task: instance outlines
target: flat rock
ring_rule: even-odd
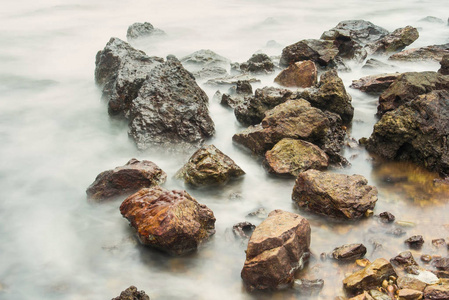
[[[418,48],[408,49],[392,55],[389,58],[389,60],[406,61],[436,61],[438,62],[442,60],[443,56],[449,54],[449,42],[448,44],[438,45],[434,45]]]
[[[308,170],[298,175],[293,189],[292,198],[301,208],[320,214],[332,217],[348,219],[359,219],[365,216],[366,211],[373,209],[377,200],[377,188],[367,184],[367,180],[362,175],[353,175],[351,176],[343,174],[327,173],[314,170]]]
[[[197,71],[192,72],[193,76],[197,79],[203,79],[218,78],[225,77],[229,75],[226,69],[222,67],[218,66],[207,66]]]
[[[344,245],[340,247],[335,248],[332,252],[332,257],[337,260],[340,261],[354,261],[358,259],[363,258],[367,251],[366,247],[362,244],[347,244],[349,245]]]
[[[136,287],[135,286],[131,286],[125,290],[121,292],[120,296],[114,298],[111,300],[150,300],[150,297],[143,291],[138,291]]]
[[[274,80],[277,84],[287,87],[295,87],[306,88],[314,86],[317,82],[317,69],[313,61],[308,60],[306,61],[296,62],[290,65],[285,69],[280,72]]]
[[[147,22],[143,22],[145,23],[135,23],[129,26],[127,32],[127,39],[128,41],[132,41],[138,39],[148,38],[152,36],[162,36],[167,34],[162,30],[154,27],[151,23]]]
[[[142,244],[150,246],[172,254],[179,255],[196,250],[200,244],[207,240],[215,231],[214,227],[215,219],[213,212],[204,205],[200,204],[185,191],[176,190],[170,191],[157,186],[152,188],[145,188],[130,196],[121,204],[120,209],[121,214],[130,222],[131,226],[136,229],[139,240]]]
[[[177,172],[176,177],[181,178],[187,183],[196,186],[200,186],[224,184],[230,180],[245,174],[245,173],[233,160],[218,149],[213,145],[210,145],[202,147],[194,153],[186,164]]]
[[[403,49],[407,46],[411,44],[418,39],[419,35],[418,30],[411,26],[405,26],[407,27],[397,29],[391,33],[385,36],[381,39],[367,46],[368,52],[371,54],[380,54],[391,53],[399,51]]]
[[[427,284],[416,278],[411,276],[407,273],[406,275],[398,277],[397,282],[398,287],[402,289],[410,289],[417,290],[423,292]]]
[[[398,292],[398,299],[401,300],[419,300],[423,298],[423,292],[411,289],[400,289]]]
[[[274,72],[275,68],[275,66],[269,56],[263,53],[253,54],[252,56],[247,62],[240,64],[240,70],[247,73],[258,74],[270,74]]]
[[[86,191],[88,197],[93,200],[100,201],[119,196],[128,195],[137,191],[144,187],[149,188],[164,183],[166,179],[167,174],[153,162],[144,160],[140,161],[133,158],[123,166],[117,167],[115,169],[102,172],[96,178],[94,182],[90,185]]]
[[[254,290],[279,289],[284,288],[292,284],[294,280],[295,271],[302,266],[304,257],[308,254],[310,243],[310,235],[311,229],[308,221],[299,215],[281,210],[274,210],[268,216],[254,231],[249,241],[246,253],[246,259],[241,274],[244,283],[249,290]]]
[[[382,93],[402,74],[398,73],[390,73],[388,74],[382,74],[366,76],[361,78],[357,80],[353,80],[350,86],[351,88],[358,89],[361,91],[369,93]]]
[[[321,66],[334,66],[335,64],[334,59],[338,53],[338,48],[334,45],[333,41],[312,39],[308,39],[306,40],[302,40],[294,44],[288,46],[283,49],[280,64],[287,66],[296,62],[301,61],[310,60],[317,63]]]
[[[247,81],[251,83],[259,83],[261,79],[258,79],[252,75],[248,74],[237,74],[239,75],[221,77],[212,79],[209,79],[205,84],[205,85],[214,87],[227,86],[232,86],[236,85],[238,81]]]

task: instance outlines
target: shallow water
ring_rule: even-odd
[[[430,243],[430,239],[447,237],[448,191],[434,190],[431,183],[435,175],[406,164],[382,164],[374,169],[371,157],[363,149],[346,149],[345,156],[352,162],[352,167],[333,172],[362,175],[379,188],[379,198],[374,214],[389,210],[400,220],[407,235],[396,237],[384,233],[386,229],[373,218],[353,223],[333,221],[299,211],[291,200],[293,180],[275,178],[268,175],[257,158],[231,143],[231,136],[242,129],[232,112],[211,99],[216,89],[203,86],[210,98],[210,110],[218,132],[211,141],[246,171],[244,178],[222,187],[210,189],[191,189],[172,177],[191,155],[173,155],[154,150],[139,153],[127,134],[126,124],[108,119],[106,104],[100,101],[100,91],[94,84],[95,53],[113,36],[126,40],[126,28],[133,23],[147,21],[167,32],[167,36],[138,46],[148,54],[165,57],[170,54],[182,57],[200,49],[210,49],[234,61],[242,62],[258,51],[279,56],[283,47],[306,38],[319,38],[322,32],[347,19],[364,19],[391,30],[408,25],[419,27],[420,37],[412,46],[449,43],[449,28],[446,23],[449,4],[445,1],[315,1],[311,3],[290,0],[164,1],[53,1],[26,1],[3,3],[0,15],[0,180],[1,199],[0,204],[0,299],[111,299],[132,284],[144,290],[154,299],[281,299],[299,296],[289,292],[250,296],[242,287],[240,273],[245,257],[245,245],[234,241],[229,231],[232,225],[246,219],[258,225],[262,219],[249,219],[245,216],[258,208],[287,210],[305,215],[312,224],[312,251],[315,257],[298,276],[311,279],[322,278],[325,284],[319,300],[342,294],[341,281],[348,269],[336,267],[331,261],[320,262],[319,255],[343,244],[362,242],[368,249],[367,258],[390,257],[405,249],[403,242],[409,235],[422,234],[427,242],[420,253],[436,254]],[[118,208],[120,200],[93,205],[86,201],[85,190],[99,172],[124,164],[132,157],[154,161],[170,176],[163,187],[170,189],[184,189],[213,210],[217,219],[215,236],[197,253],[185,257],[173,258],[139,245]],[[339,73],[353,99],[356,114],[350,132],[355,139],[369,136],[374,125],[377,98],[349,88],[351,81],[372,73],[354,65],[351,73]],[[395,64],[398,71],[438,70],[438,63]],[[444,19],[444,24],[417,22],[428,15]],[[266,76],[256,88],[272,84],[273,76]],[[381,243],[384,248],[374,251],[373,241]],[[280,46],[268,47],[269,40],[275,40]],[[397,183],[391,183],[391,178],[400,178]]]

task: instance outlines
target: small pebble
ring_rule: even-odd
[[[421,255],[421,261],[426,262],[424,263],[428,263],[432,260],[432,256],[426,254],[422,254],[424,255]]]

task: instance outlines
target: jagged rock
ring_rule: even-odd
[[[379,54],[390,53],[402,50],[407,46],[411,44],[418,39],[419,35],[418,30],[411,26],[405,26],[407,27],[397,29],[391,33],[385,36],[381,39],[367,46],[369,54]]]
[[[169,56],[166,62],[153,68],[139,91],[138,97],[133,100],[130,112],[130,127],[129,134],[136,142],[139,149],[146,149],[152,144],[168,145],[175,144],[188,144],[199,145],[215,133],[214,124],[209,114],[208,105],[208,98],[206,94],[197,84],[194,78],[181,64],[175,57]]]
[[[225,69],[225,70],[229,69],[231,62],[230,60],[208,49],[202,49],[186,56],[180,59],[185,68],[191,72],[195,72],[199,71],[204,68],[215,67],[219,67]]]
[[[314,86],[317,82],[317,69],[313,61],[308,60],[306,61],[296,62],[289,65],[286,69],[282,70],[274,80],[277,84],[287,87],[296,87],[305,88]]]
[[[299,93],[299,97],[309,101],[311,105],[320,109],[335,113],[340,116],[344,124],[349,124],[353,117],[354,109],[351,103],[351,96],[347,93],[343,82],[335,69],[326,72],[321,75],[319,84],[317,89],[308,89],[303,92]]]
[[[409,244],[407,245],[411,248],[417,249],[421,248],[424,243],[424,240],[422,236],[420,235],[415,235],[405,240],[404,243]]]
[[[256,226],[250,223],[245,221],[246,222],[241,222],[234,225],[232,230],[235,237],[238,238],[245,239],[249,239],[254,231],[256,227]]]
[[[117,167],[113,170],[104,171],[97,176],[94,182],[90,185],[86,191],[88,197],[93,200],[98,201],[106,200],[110,198],[124,195],[128,195],[137,191],[142,188],[146,187],[149,188],[164,183],[166,179],[167,174],[155,164],[153,162],[144,160],[140,161],[133,158],[123,166]]]
[[[353,80],[350,86],[351,88],[358,89],[364,92],[371,93],[382,93],[402,74],[398,73],[391,73],[389,74],[383,74],[366,76],[361,78],[357,80]]]
[[[449,42],[448,44],[438,45],[433,45],[425,47],[409,49],[401,51],[401,52],[394,54],[389,57],[389,60],[408,61],[435,61],[440,62],[444,55],[449,54]]]
[[[395,67],[394,65],[390,65],[385,63],[381,61],[376,59],[371,58],[366,61],[367,62],[363,65],[362,69],[380,69],[378,68],[385,69],[394,69]]]
[[[143,38],[147,38],[153,36],[162,36],[167,34],[162,30],[157,28],[152,27],[154,26],[153,25],[147,22],[143,22],[145,23],[135,23],[129,26],[127,32],[127,40],[130,41]]]
[[[419,96],[414,100],[401,106],[394,111],[386,113],[374,127],[374,130],[366,145],[367,150],[383,157],[390,159],[412,161],[421,165],[431,170],[439,172],[443,175],[449,173],[449,146],[447,138],[449,134],[449,93],[446,91],[433,91],[431,93]]]
[[[377,109],[379,117],[385,113],[385,112],[396,109],[397,107],[414,99],[420,95],[428,93],[434,90],[449,89],[449,77],[436,72],[427,71],[425,72],[408,72],[400,74],[396,80],[389,86],[389,88],[382,93],[379,98],[379,104]]]
[[[248,81],[240,81],[240,80],[236,82],[236,86],[231,87],[229,90],[228,94],[223,94],[222,98],[221,99],[221,104],[229,107],[234,108],[241,104],[245,102],[245,97],[248,96],[252,95],[252,87],[250,82]]]
[[[295,289],[299,294],[304,295],[309,295],[307,296],[315,295],[319,294],[322,289],[324,285],[324,280],[320,279],[313,280],[301,279],[295,279],[293,285],[293,289]]]
[[[380,221],[383,223],[391,223],[395,221],[395,216],[389,212],[383,212],[379,214]]]
[[[332,257],[337,260],[340,261],[354,261],[361,258],[365,255],[367,251],[366,247],[362,244],[347,244],[349,245],[344,245],[340,247],[335,248],[332,253]]]
[[[374,262],[363,269],[350,275],[343,280],[343,284],[345,291],[349,294],[356,294],[372,288],[374,289],[382,285],[383,280],[387,279],[391,276],[395,276],[395,271],[389,262],[383,258],[378,258]]]
[[[317,146],[311,143],[305,141],[286,138],[278,142],[271,150],[267,151],[265,155],[266,163],[269,172],[278,175],[298,176],[298,174],[309,169],[315,169],[322,170],[327,168],[329,164],[327,154]]]
[[[246,260],[243,268],[241,274],[243,280],[248,289],[253,290],[280,289],[291,285],[294,279],[294,274],[302,265],[304,258],[309,252],[311,228],[308,221],[299,215],[281,210],[274,210],[269,215],[254,231],[249,241],[246,253]]]
[[[448,300],[449,298],[449,284],[445,283],[447,284],[435,285],[431,285],[427,287],[424,291],[424,300]]]
[[[449,54],[443,56],[440,62],[441,67],[438,71],[438,73],[445,75],[449,75]]]
[[[398,287],[402,289],[410,289],[417,290],[423,292],[427,284],[418,279],[407,274],[408,275],[400,276],[398,277],[397,282]]]
[[[308,39],[306,40],[302,40],[283,49],[281,59],[280,61],[281,65],[287,66],[294,63],[299,61],[310,60],[317,63],[321,66],[334,66],[335,64],[334,59],[338,53],[338,49],[332,41],[321,40],[313,39]]]
[[[396,274],[403,276],[404,275],[419,275],[421,270],[410,251],[404,251],[399,254],[395,257],[389,260],[395,270]]]
[[[240,69],[244,72],[246,72],[256,74],[269,74],[274,72],[275,67],[272,61],[268,56],[268,55],[261,53],[257,54],[253,54],[252,56],[247,62],[240,64]]]
[[[150,300],[150,298],[143,290],[139,292],[135,286],[130,286],[130,287],[126,289],[127,290],[121,292],[120,296],[114,298],[111,300]]]
[[[418,300],[422,299],[423,295],[423,292],[411,289],[400,289],[398,292],[398,299],[401,300]]]
[[[354,175],[350,176],[343,174],[327,173],[314,170],[308,170],[298,175],[293,189],[292,198],[300,207],[318,214],[339,218],[350,219],[358,219],[364,217],[366,212],[373,209],[377,200],[377,188],[366,184],[367,180],[362,175]]]
[[[245,173],[233,160],[218,149],[213,145],[208,145],[201,148],[194,153],[186,164],[177,172],[176,177],[181,178],[187,183],[195,186],[199,186],[223,184],[234,178],[244,175]]]
[[[152,188],[145,188],[130,196],[121,204],[120,209],[121,214],[127,219],[136,230],[141,243],[164,251],[173,254],[179,255],[196,250],[198,246],[215,233],[214,225],[215,219],[213,212],[207,206],[200,204],[191,196],[185,191],[176,190],[170,191],[157,186]]]
[[[193,76],[197,79],[206,79],[224,77],[229,75],[226,69],[222,67],[218,66],[207,66],[197,71],[193,72],[192,71]]]

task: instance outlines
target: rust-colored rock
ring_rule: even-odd
[[[246,260],[241,273],[242,279],[249,290],[255,290],[278,289],[286,287],[292,284],[295,271],[301,267],[304,257],[309,252],[311,228],[308,221],[299,215],[281,210],[275,210],[270,213],[268,217],[259,225],[253,233],[249,241],[246,253]]]
[[[322,66],[332,66],[336,64],[334,60],[338,53],[338,48],[334,45],[333,41],[313,39],[308,39],[306,40],[302,40],[294,44],[288,46],[283,49],[281,58],[280,63],[287,66],[298,61],[310,60],[315,62]]]
[[[168,191],[158,186],[153,188],[145,188],[127,198],[120,206],[120,211],[123,216],[129,220],[131,224],[137,231],[138,237],[141,243],[164,251],[173,254],[179,255],[196,250],[199,245],[215,233],[214,227],[215,219],[213,212],[207,206],[200,204],[185,191],[176,190]]]
[[[352,81],[351,88],[358,89],[361,91],[369,93],[382,93],[399,77],[400,73],[389,73],[391,74],[386,74],[372,75],[360,78],[360,79]]]
[[[421,300],[423,296],[423,293],[420,291],[409,289],[402,289],[398,291],[398,299],[401,300]]]
[[[302,208],[320,214],[338,218],[351,219],[358,219],[364,217],[366,212],[373,209],[377,200],[377,188],[366,184],[367,180],[362,175],[350,175],[331,173],[327,173],[316,170],[309,170],[299,174],[296,180],[292,195],[292,199]]]
[[[442,60],[443,56],[449,54],[449,44],[445,44],[441,45],[434,45],[418,48],[408,49],[392,55],[389,58],[389,60],[410,61],[434,61],[438,62]]]
[[[128,195],[135,192],[144,187],[148,188],[165,182],[166,178],[166,173],[155,164],[153,162],[144,160],[140,161],[133,158],[128,163],[123,166],[117,167],[113,170],[104,171],[97,176],[94,182],[90,185],[86,191],[89,198],[96,201],[100,201],[123,195]]]
[[[297,62],[292,64],[287,68],[280,72],[278,76],[273,80],[277,83],[283,86],[288,87],[296,87],[305,88],[314,86],[317,82],[317,69],[313,61],[307,60],[308,61]]]

